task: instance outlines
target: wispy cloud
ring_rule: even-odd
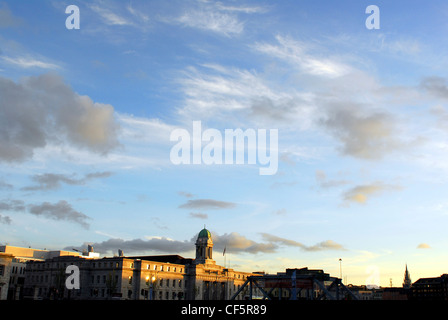
[[[71,221],[80,224],[83,228],[88,229],[89,225],[86,220],[92,219],[81,212],[77,211],[65,200],[60,201],[55,203],[44,202],[40,204],[35,204],[29,205],[29,212],[34,215],[39,216],[43,216],[55,220],[62,220]]]
[[[188,200],[188,202],[179,206],[179,208],[190,209],[228,209],[236,207],[236,204],[232,202],[221,201],[212,199],[197,199],[193,200]]]
[[[0,57],[4,62],[23,68],[36,68],[45,69],[56,70],[62,68],[58,65],[53,63],[47,62],[30,57],[13,57],[3,56],[1,57]]]
[[[244,15],[259,14],[267,12],[269,8],[265,6],[260,6],[228,5],[221,2],[197,1],[188,2],[188,8],[181,9],[181,13],[173,17],[167,17],[160,18],[161,21],[172,24],[176,24],[185,27],[197,29],[206,32],[214,33],[228,38],[240,35],[245,31],[245,22],[240,17],[240,15]]]
[[[208,215],[204,213],[198,212],[191,212],[190,211],[189,216],[193,218],[203,219],[207,219],[208,217]]]
[[[22,200],[9,199],[0,201],[0,211],[19,212],[27,212],[34,215],[38,216],[42,216],[50,219],[57,220],[63,220],[76,223],[87,229],[89,228],[89,224],[87,221],[91,219],[91,218],[81,212],[77,211],[73,208],[71,204],[64,200],[54,203],[44,202],[40,204],[27,204]]]
[[[100,178],[106,178],[111,176],[113,174],[110,172],[93,172],[95,173],[90,173],[81,178],[76,178],[76,175],[56,174],[50,173],[34,175],[30,178],[38,184],[36,185],[22,188],[22,190],[30,191],[39,190],[53,190],[57,189],[61,187],[63,183],[70,185],[85,185],[89,181],[93,179]]]
[[[179,191],[178,194],[187,198],[191,198],[195,196],[192,194],[193,193],[183,191]]]
[[[125,17],[109,9],[104,7],[104,6],[95,5],[91,5],[90,8],[92,10],[100,16],[106,24],[111,25],[126,26],[133,25],[133,22]]]
[[[400,190],[403,188],[397,185],[385,184],[381,182],[374,182],[374,183],[362,185],[355,186],[348,190],[343,194],[343,198],[345,205],[349,205],[351,203],[366,204],[371,197],[379,195],[387,191],[393,191]]]
[[[234,15],[217,11],[213,11],[208,9],[192,9],[194,10],[189,10],[184,13],[176,19],[176,22],[184,26],[213,32],[227,36],[229,36],[242,33],[244,29],[244,24]]]
[[[261,233],[264,240],[273,243],[286,246],[297,247],[302,249],[306,251],[311,251],[334,250],[346,250],[343,246],[331,240],[327,240],[316,244],[311,246],[308,246],[296,241],[276,236],[271,234],[265,233]]]
[[[264,6],[234,6],[226,5],[221,2],[216,2],[215,5],[217,9],[224,11],[235,12],[239,12],[248,14],[261,13],[266,13],[269,9],[268,7]]]
[[[317,170],[315,174],[319,187],[326,189],[327,188],[339,187],[347,184],[351,182],[349,181],[344,179],[340,180],[328,180],[327,177],[326,173],[322,170]]]
[[[314,109],[309,93],[301,93],[288,87],[277,88],[271,85],[265,76],[254,70],[249,70],[215,64],[203,64],[195,67],[189,67],[182,71],[177,81],[180,85],[184,96],[183,106],[177,110],[180,117],[187,119],[198,119],[219,119],[223,122],[228,121],[246,124],[250,122],[258,125],[283,126],[293,124],[298,131],[309,127],[315,118]]]
[[[24,211],[26,210],[26,206],[23,200],[2,200],[4,201],[0,201],[0,210],[3,211],[8,211],[19,212]]]
[[[253,46],[254,49],[258,51],[285,62],[289,65],[311,75],[333,78],[339,77],[345,75],[354,69],[351,66],[334,58],[323,57],[313,51],[319,52],[316,50],[311,50],[310,46],[304,43],[287,37],[276,35],[277,44],[263,43],[258,43]]]

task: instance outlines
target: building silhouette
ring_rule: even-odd
[[[415,300],[424,300],[431,301],[448,300],[448,274],[444,274],[438,277],[425,278],[421,278],[412,284],[411,291],[410,299]]]

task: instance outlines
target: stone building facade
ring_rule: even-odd
[[[54,251],[30,248],[12,246],[8,245],[0,245],[0,300],[18,300],[23,298],[23,290],[27,263],[31,261],[44,261],[51,258],[61,256],[80,256],[79,252],[59,250]]]
[[[248,277],[257,274],[237,271],[219,265],[212,259],[213,251],[213,243],[211,234],[205,227],[198,235],[196,243],[196,259],[191,259],[182,257],[178,255],[139,256],[128,257],[121,256],[98,258],[90,258],[83,256],[60,256],[40,261],[32,261],[28,262],[26,271],[24,297],[28,299],[86,299],[93,300],[118,299],[141,300],[176,300],[180,299],[193,300],[226,300],[239,290]],[[79,270],[79,289],[67,289],[65,282],[68,275],[65,271],[69,265],[75,265]],[[237,299],[244,299],[244,291],[238,295]]]
[[[12,254],[1,252],[0,253],[0,300],[6,300],[8,295],[12,268],[12,262],[14,258]]]

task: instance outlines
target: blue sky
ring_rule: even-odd
[[[280,1],[1,1],[0,14],[0,243],[39,248],[80,248],[90,244],[104,255],[112,255],[122,248],[126,254],[177,254],[194,258],[194,239],[204,225],[213,233],[216,261],[223,265],[222,249],[227,248],[226,262],[238,270],[275,272],[294,267],[319,268],[339,277],[341,258],[344,277],[348,283],[363,284],[370,281],[385,286],[402,284],[406,263],[413,281],[446,272],[447,177],[448,135],[447,28],[448,5],[442,1]],[[259,175],[259,165],[174,165],[170,160],[171,132],[178,127],[192,132],[193,121],[201,121],[203,129],[278,129],[278,171],[273,175]],[[366,29],[366,9],[372,3],[380,8],[380,29]],[[73,4],[80,9],[80,29],[66,29],[66,6]]]

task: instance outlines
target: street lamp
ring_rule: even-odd
[[[154,275],[150,278],[149,274],[146,278],[146,282],[149,287],[149,295],[148,299],[151,300],[153,300],[152,294],[153,292],[153,286],[156,279],[156,277]],[[151,281],[151,282],[149,281],[150,279]]]

